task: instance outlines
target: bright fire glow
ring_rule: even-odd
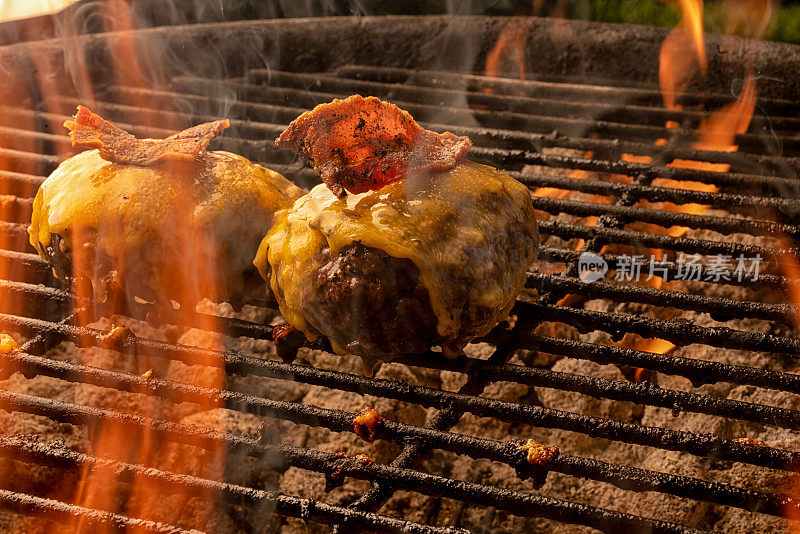
[[[525,50],[527,38],[524,27],[515,20],[511,20],[501,32],[495,44],[486,56],[485,75],[491,77],[501,77],[512,71],[520,80],[525,80]]]
[[[663,44],[660,52],[659,71],[659,79],[665,107],[671,110],[681,109],[676,100],[698,72],[705,73],[707,69],[707,63],[703,31],[703,5],[702,0],[680,0],[680,6],[682,17],[678,25],[668,36]]]
[[[165,509],[163,498],[171,492],[139,478],[123,485],[114,469],[86,469],[79,474],[75,485],[54,484],[52,493],[45,496],[82,506],[171,523],[189,523],[189,528],[204,528],[211,508],[188,510],[181,506]],[[217,329],[213,316],[194,314],[194,306],[217,285],[217,271],[207,233],[191,222],[191,209],[196,193],[188,180],[173,209],[173,220],[164,221],[164,227],[171,228],[176,238],[176,252],[183,260],[172,265],[175,275],[171,287],[181,289],[181,310],[191,314],[181,321],[192,322],[200,329],[213,332]],[[86,451],[92,455],[215,479],[221,476],[224,457],[222,450],[201,451],[188,455],[160,439],[158,434],[148,429],[138,433],[112,424],[91,427]],[[68,108],[63,99],[65,80],[52,76],[51,58],[39,47],[30,47],[31,72],[16,72],[12,67],[5,73],[7,81],[0,90],[0,105],[30,112],[27,125],[24,112],[15,127],[31,132],[40,128],[35,115],[24,107],[30,96],[20,92],[28,83],[14,83],[15,78],[36,77],[43,101],[42,110],[54,117],[47,125],[50,132],[61,135],[55,142],[56,151],[65,158],[73,151],[61,126]],[[98,4],[106,31],[117,33],[110,41],[110,56],[116,59],[106,81],[125,87],[146,89],[149,85],[143,73],[151,72],[154,66],[141,64],[147,52],[128,30],[135,28],[127,1],[112,0]],[[148,358],[146,354],[130,355],[118,355],[118,362],[134,374],[210,388],[223,388],[224,372],[217,368],[188,368],[180,363]],[[127,395],[115,392],[100,397],[93,386],[75,384],[75,398],[96,399],[98,406],[129,412],[143,417],[172,418],[188,414],[184,407],[179,410],[157,396]],[[77,28],[62,28],[74,44],[66,59],[82,103],[104,114],[108,113],[95,101],[83,51],[89,49],[78,42]],[[143,113],[126,119],[140,127],[178,130],[189,125],[172,123],[176,115]],[[12,147],[34,154],[42,151],[35,137],[21,137],[0,127],[0,146]],[[89,249],[78,246],[71,249],[73,272],[92,272],[96,259]],[[195,409],[204,415],[199,425],[220,429],[218,402],[210,398]],[[147,91],[133,92],[125,104],[150,109],[164,109],[165,102],[150,102]],[[73,289],[78,301],[93,302],[95,297],[90,280],[80,280]],[[103,532],[96,525],[88,524],[78,516],[62,529],[66,532]],[[118,289],[106,296],[110,307],[121,309],[134,298]],[[86,306],[74,321],[81,326],[96,326],[96,311]],[[221,336],[204,332],[199,343],[208,348],[223,348]],[[98,351],[88,350],[77,353],[72,361],[95,366]],[[21,164],[1,165],[22,173],[37,174],[36,162],[23,160]],[[6,301],[1,304],[5,313],[29,316],[22,303]],[[75,227],[71,236],[75,242],[94,241],[93,230]],[[0,202],[2,220],[13,220],[7,210],[15,209],[14,202]],[[14,280],[14,273],[6,272],[10,263],[3,261],[0,265],[0,278]],[[120,254],[115,269],[124,273],[127,262],[137,261]],[[215,496],[208,491],[195,495],[203,502],[213,502]],[[20,250],[18,243],[0,242],[0,249]],[[106,225],[99,231],[113,233],[125,230]],[[78,345],[92,345],[93,339],[80,339]],[[0,372],[14,372],[4,362]],[[39,35],[27,35],[27,40],[39,39]],[[107,531],[118,532],[112,525]]]
[[[752,73],[747,77],[742,91],[735,102],[721,109],[710,118],[703,121],[698,129],[700,136],[695,146],[699,149],[729,152],[737,151],[738,146],[733,144],[735,134],[744,134],[747,130],[755,110],[756,100],[756,86],[755,77]]]

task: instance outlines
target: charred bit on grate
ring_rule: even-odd
[[[377,429],[383,422],[383,418],[371,407],[364,407],[361,411],[355,418],[353,424],[353,429],[356,434],[364,440],[369,442],[373,442],[376,436]]]
[[[108,332],[98,338],[100,347],[113,350],[122,351],[128,343],[136,337],[129,327],[123,324],[114,323]]]
[[[516,468],[518,474],[522,479],[526,478],[530,478],[535,488],[539,489],[545,484],[550,465],[558,456],[560,452],[558,446],[551,446],[542,444],[532,439],[516,444],[516,450],[525,453],[526,464],[518,464]]]
[[[298,350],[306,343],[305,335],[299,330],[288,324],[277,325],[273,329],[273,339],[275,343],[277,355],[286,363],[292,363],[296,358]]]
[[[344,452],[340,452],[336,455],[338,459],[334,463],[335,466],[332,472],[325,472],[325,492],[328,492],[342,485],[344,481],[344,477],[342,472],[348,461],[355,461],[364,466],[368,466],[374,463],[374,460],[369,456],[363,453],[353,456],[348,455]]]
[[[731,441],[751,446],[762,447],[768,447],[767,443],[762,441],[747,437],[743,437],[739,438],[735,438]]]
[[[19,347],[15,340],[8,334],[2,333],[0,336],[0,354],[10,354],[15,353],[20,351]]]

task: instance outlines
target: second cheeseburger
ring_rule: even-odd
[[[139,139],[80,105],[74,119],[65,122],[74,147],[91,149],[68,158],[45,180],[35,198],[29,234],[32,246],[51,264],[58,278],[88,288],[95,300],[125,306],[137,298],[171,305],[170,300],[193,307],[197,301],[207,298],[239,305],[252,298],[254,290],[261,296],[264,287],[252,264],[253,256],[276,211],[290,206],[304,192],[279,174],[230,152],[206,150],[211,140],[229,125],[227,119],[201,124],[163,139]]]
[[[420,352],[439,344],[446,353],[459,353],[471,339],[485,334],[507,316],[525,282],[527,269],[536,257],[539,237],[529,190],[500,170],[463,159],[471,147],[469,138],[431,132],[418,126],[407,112],[377,98],[356,96],[321,105],[297,118],[277,140],[278,145],[296,150],[306,157],[325,181],[295,202],[293,207],[278,213],[273,227],[262,242],[254,263],[270,284],[286,320],[312,340],[324,334],[338,354],[351,353],[362,357],[368,373],[372,362]]]

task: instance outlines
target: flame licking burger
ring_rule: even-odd
[[[260,294],[263,287],[252,267],[252,259],[277,210],[287,207],[304,192],[279,174],[229,152],[205,150],[211,140],[230,124],[227,120],[201,124],[162,140],[138,139],[80,105],[73,121],[66,121],[74,147],[93,148],[65,160],[43,183],[35,198],[29,234],[31,243],[51,265],[59,279],[89,279],[98,300],[105,300],[111,291],[120,291],[129,298],[181,302],[190,297],[244,302],[256,288]],[[214,270],[206,276],[186,276],[187,268]]]
[[[271,287],[286,320],[312,340],[324,334],[337,352],[361,355],[369,374],[372,362],[423,351],[438,344],[448,353],[459,353],[471,339],[485,334],[507,315],[525,281],[527,269],[537,255],[539,236],[528,189],[501,171],[463,159],[471,147],[469,138],[423,130],[408,113],[389,103],[359,95],[321,105],[297,118],[277,140],[278,145],[301,153],[325,181],[278,214],[272,228],[262,242],[254,262]]]

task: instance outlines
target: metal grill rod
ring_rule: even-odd
[[[590,227],[562,222],[546,221],[539,221],[539,228],[541,233],[552,235],[568,240],[574,238],[578,238],[586,240],[596,238],[606,243],[614,243],[626,245],[634,244],[649,248],[674,250],[688,253],[706,255],[725,255],[737,258],[742,255],[747,258],[753,258],[758,255],[762,258],[780,258],[787,254],[791,254],[791,250],[738,243],[727,241],[716,241],[683,237],[674,237],[666,235],[596,226]]]
[[[0,390],[0,401],[6,410],[24,412],[42,416],[69,424],[114,426],[133,432],[150,432],[174,442],[215,450],[224,449],[230,454],[243,454],[265,459],[274,469],[281,470],[291,466],[323,473],[331,477],[350,477],[381,482],[401,489],[504,509],[516,515],[543,517],[566,523],[582,524],[610,532],[632,529],[655,533],[688,533],[707,532],[659,520],[654,520],[561,500],[532,494],[446,478],[417,471],[376,464],[364,464],[352,458],[344,458],[335,454],[287,445],[274,446],[254,439],[157,419],[146,419],[137,415],[73,404]]]
[[[598,281],[587,283],[575,278],[569,278],[558,275],[529,272],[526,286],[543,291],[559,291],[564,294],[574,294],[592,298],[602,298],[617,302],[639,302],[661,307],[670,307],[709,313],[714,319],[723,320],[751,317],[780,322],[793,325],[799,315],[796,305],[786,304],[770,304],[758,301],[739,300],[671,291],[641,286],[616,284]]]
[[[273,417],[296,423],[324,427],[336,432],[352,432],[356,413],[321,408],[296,403],[270,400],[242,393],[190,385],[171,381],[100,369],[77,364],[56,361],[23,353],[16,353],[7,356],[8,367],[27,376],[42,375],[64,380],[148,395],[178,403],[189,402],[216,406],[249,413],[262,417]],[[621,488],[637,491],[657,491],[780,516],[787,508],[797,506],[793,499],[785,495],[763,493],[720,483],[707,482],[700,479],[611,464],[597,460],[561,453],[546,469],[574,476],[607,482]],[[531,469],[525,460],[526,453],[518,448],[515,442],[502,442],[456,434],[389,421],[385,421],[376,431],[376,437],[398,443],[409,443],[415,440],[434,448],[502,462],[515,468],[521,476],[529,476]],[[497,377],[510,367],[519,367],[506,365],[500,367],[500,373],[489,375],[490,380],[504,380]],[[511,372],[511,380],[520,381],[518,374]],[[477,361],[471,361],[470,365],[477,369]],[[495,366],[480,367],[485,372]]]
[[[367,65],[354,65],[341,67],[335,70],[336,75],[361,81],[371,80],[393,84],[404,84],[412,81],[415,85],[425,87],[464,87],[464,82],[469,82],[472,91],[487,89],[498,91],[502,89],[510,94],[517,94],[523,90],[530,96],[573,98],[575,94],[580,98],[591,98],[601,101],[607,101],[610,97],[636,101],[644,101],[654,105],[660,105],[663,101],[661,91],[656,88],[643,88],[608,86],[590,83],[574,83],[537,80],[522,80],[498,77],[492,77],[466,73]],[[769,99],[759,98],[757,102],[759,107],[768,109],[771,114],[779,114],[796,115],[800,110],[797,102],[783,99]],[[730,95],[687,92],[681,96],[691,105],[711,104],[718,107],[735,101]]]
[[[0,506],[24,515],[32,515],[41,516],[49,520],[65,524],[72,524],[76,519],[99,528],[111,528],[122,531],[130,530],[155,534],[203,534],[196,530],[187,530],[162,523],[140,519],[132,518],[119,514],[79,506],[41,497],[0,489]]]
[[[530,115],[548,115],[574,117],[601,117],[605,120],[622,123],[640,122],[647,124],[664,124],[668,121],[685,124],[688,118],[696,125],[708,115],[705,111],[690,109],[668,110],[660,103],[651,106],[634,103],[624,104],[607,99],[596,99],[591,102],[582,101],[574,92],[564,91],[560,98],[516,95],[472,91],[466,88],[421,87],[410,84],[391,84],[363,79],[355,80],[325,73],[302,73],[281,71],[269,69],[253,69],[248,71],[245,78],[227,78],[230,83],[244,82],[264,86],[288,88],[301,92],[311,90],[338,95],[367,94],[389,100],[394,100],[437,106],[453,102],[465,102],[473,109],[490,109],[494,112],[504,111]],[[776,129],[787,130],[798,129],[800,121],[790,116],[771,117],[771,126]]]
[[[433,120],[460,125],[471,125],[476,121],[507,129],[547,133],[560,129],[571,135],[587,136],[591,133],[622,139],[649,140],[668,139],[672,137],[684,137],[692,140],[693,130],[671,129],[666,127],[599,120],[592,118],[574,118],[552,115],[451,107],[446,105],[431,105],[395,99],[393,103],[412,114],[420,122]],[[238,98],[251,102],[259,103],[270,100],[283,102],[292,106],[311,109],[317,105],[329,102],[335,97],[349,96],[349,93],[332,93],[307,90],[299,92],[292,88],[252,84],[234,80],[209,79],[196,77],[177,77],[172,80],[173,84],[187,91],[202,95],[203,88],[209,89],[217,94],[221,86],[236,89]],[[776,148],[780,146],[783,154],[794,155],[800,147],[800,140],[792,136],[778,136],[774,139],[758,134],[743,133],[734,135],[734,142],[740,149],[741,153],[752,151],[765,152],[765,141],[769,141]]]
[[[250,375],[294,381],[419,404],[426,407],[452,408],[484,417],[491,417],[510,422],[522,422],[545,428],[557,428],[602,438],[671,450],[683,451],[699,456],[709,456],[771,468],[794,471],[800,463],[800,453],[767,447],[760,447],[737,442],[712,435],[650,427],[535,406],[524,405],[386,380],[250,357],[231,351],[222,352],[166,343],[142,338],[129,338],[116,350],[178,360],[188,365],[223,366],[227,374]],[[80,346],[101,346],[103,332],[91,328],[51,323],[34,319],[5,315],[0,315],[0,327],[25,330],[34,335],[39,334],[53,341],[71,341]]]
[[[518,301],[511,312],[521,318],[531,313],[533,317],[546,317],[549,322],[560,322],[572,326],[582,333],[598,330],[608,332],[617,342],[627,333],[634,333],[646,338],[662,338],[680,345],[696,343],[737,350],[745,350],[793,355],[800,355],[800,339],[740,330],[722,326],[698,326],[687,321],[672,320],[668,321],[635,315],[573,308],[562,306],[523,302]]]
[[[90,470],[97,475],[107,473],[110,477],[125,483],[143,479],[175,492],[196,495],[212,493],[221,497],[229,504],[266,508],[278,514],[324,523],[335,520],[381,532],[398,532],[434,534],[467,534],[466,530],[453,527],[433,527],[371,513],[352,510],[318,501],[290,496],[279,493],[210,480],[190,475],[172,473],[154,468],[95,457],[73,451],[63,446],[44,444],[19,437],[0,436],[0,455],[8,459],[74,471]],[[141,528],[150,522],[125,518],[118,526]],[[173,527],[164,526],[165,530],[156,530],[160,533],[187,532]],[[45,502],[40,510],[17,510],[24,512],[42,512],[50,506],[49,502]],[[91,510],[92,514],[102,515],[106,512]],[[32,496],[33,501],[49,501]],[[23,496],[20,500],[31,497]]]
[[[671,202],[676,204],[697,203],[730,210],[736,210],[740,208],[769,208],[787,216],[796,216],[800,211],[800,203],[797,199],[774,196],[770,197],[762,196],[699,191],[694,190],[611,182],[599,180],[574,178],[554,175],[514,171],[505,171],[511,176],[530,187],[549,187],[607,196],[618,196],[624,193],[632,194],[638,199],[643,199],[652,202]]]
[[[758,387],[800,394],[800,375],[752,367],[733,365],[704,360],[667,355],[608,345],[602,345],[582,341],[530,334],[524,339],[528,348],[551,354],[557,354],[590,361],[600,364],[611,364],[644,368],[666,374],[682,376],[690,380],[695,388],[710,383],[725,382],[742,385],[752,385]]]
[[[723,280],[725,284],[772,290],[782,289],[789,285],[800,285],[800,279],[767,273],[759,273],[759,280],[753,281],[743,278],[740,282],[734,272],[728,269],[720,269],[720,281],[711,281],[707,283],[719,283]],[[581,252],[567,249],[543,245],[539,249],[539,261],[555,262],[566,263],[579,260]],[[610,270],[620,270],[623,260],[623,256],[602,252],[596,254],[607,262]],[[626,265],[634,264],[640,266],[640,272],[646,272],[650,264],[642,259],[634,260],[630,255],[624,258]],[[678,271],[675,265],[667,266],[667,271],[672,280],[677,277]],[[699,270],[699,277],[705,281],[709,273],[705,266],[700,265]]]

